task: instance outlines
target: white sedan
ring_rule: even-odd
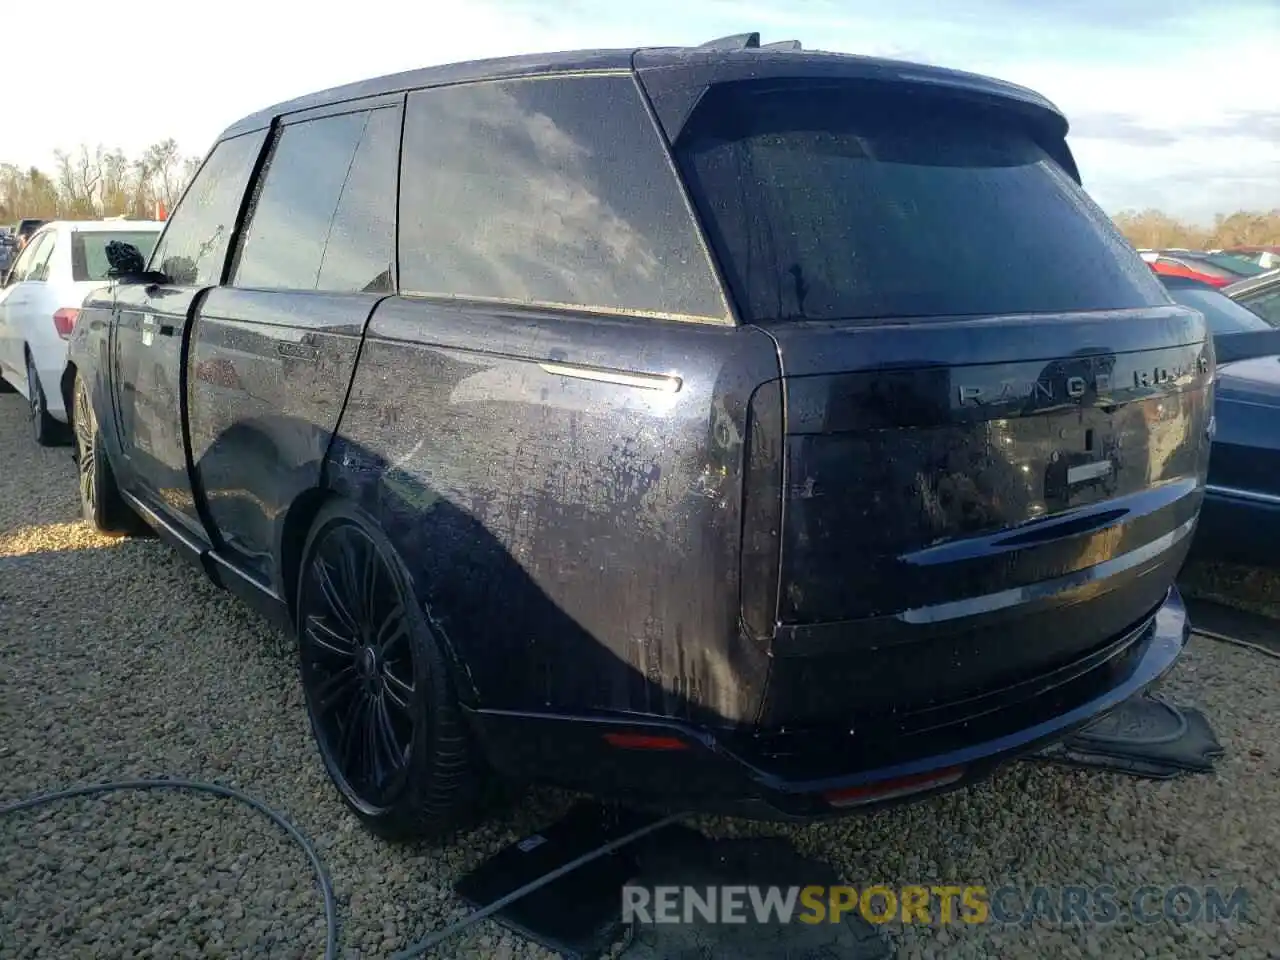
[[[66,361],[66,343],[86,295],[109,282],[106,243],[115,240],[130,243],[148,258],[164,225],[158,221],[109,220],[105,221],[53,221],[40,226],[11,267],[0,293],[0,381],[6,381],[28,400],[35,438],[41,445],[52,445],[64,438],[67,419],[60,384]]]

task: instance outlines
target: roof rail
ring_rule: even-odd
[[[775,50],[798,51],[803,49],[800,41],[796,40],[786,40],[784,41],[777,41],[761,45],[761,49]]]
[[[731,51],[760,48],[760,32],[752,32],[719,38],[699,45],[697,49],[717,51]]]

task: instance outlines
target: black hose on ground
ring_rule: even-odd
[[[265,815],[301,847],[310,862],[323,898],[326,929],[325,960],[336,960],[338,948],[338,923],[336,905],[331,879],[316,849],[303,833],[282,814],[254,797],[234,788],[212,783],[181,779],[134,779],[75,787],[30,797],[0,805],[0,816],[36,808],[64,800],[125,791],[174,790],[208,794],[236,800]],[[579,867],[678,820],[681,815],[675,814],[646,825],[587,853],[526,884],[447,927],[433,933],[417,943],[395,954],[392,960],[412,960],[517,900]]]
[[[336,905],[331,879],[315,848],[302,832],[280,813],[259,800],[237,789],[217,784],[184,779],[134,779],[76,787],[39,795],[0,805],[0,816],[32,809],[63,800],[123,791],[176,790],[214,795],[239,801],[269,818],[302,848],[310,862],[323,898],[326,930],[325,960],[337,960],[338,926]]]
[[[1276,659],[1280,659],[1280,651],[1255,643],[1212,631],[1197,628],[1193,626],[1192,633],[1216,641],[1236,646]]]

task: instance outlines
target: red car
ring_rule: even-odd
[[[1182,253],[1160,253],[1157,258],[1148,262],[1153,271],[1159,275],[1184,277],[1199,280],[1215,287],[1221,287],[1240,279],[1242,274],[1230,270],[1201,255]]]

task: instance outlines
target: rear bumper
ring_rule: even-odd
[[[1188,617],[1176,589],[1171,588],[1159,608],[1141,623],[1075,663],[995,693],[950,706],[931,718],[893,719],[855,729],[724,733],[665,720],[608,716],[560,716],[476,709],[469,716],[490,762],[502,775],[563,786],[639,805],[743,815],[757,819],[817,819],[917,799],[984,779],[999,765],[1061,739],[1152,684],[1174,665],[1189,636]],[[610,744],[608,736],[632,737],[625,747]]]

